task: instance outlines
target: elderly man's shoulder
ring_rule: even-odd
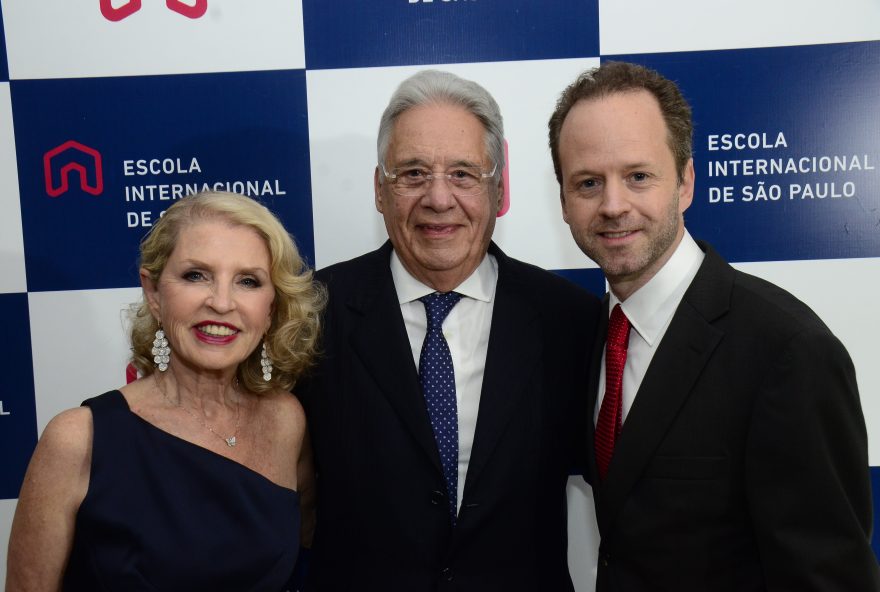
[[[315,274],[315,279],[323,284],[328,286],[341,287],[361,282],[365,278],[374,278],[379,274],[386,272],[390,273],[389,268],[391,249],[384,246],[376,250],[345,261],[339,262],[317,270]]]
[[[500,271],[501,278],[506,282],[508,277],[546,303],[564,307],[568,304],[599,310],[600,300],[596,295],[581,286],[562,276],[529,263],[508,257],[506,257]]]

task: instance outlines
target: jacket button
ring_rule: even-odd
[[[611,561],[611,557],[609,553],[605,552],[600,554],[599,563],[604,567],[609,567]]]
[[[446,495],[444,492],[437,490],[431,492],[431,503],[434,505],[446,505]]]
[[[447,581],[452,582],[454,578],[454,574],[452,569],[449,567],[445,567],[441,572],[441,577]]]

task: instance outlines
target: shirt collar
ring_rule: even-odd
[[[686,229],[684,235],[673,254],[663,267],[643,286],[621,303],[621,307],[635,330],[651,347],[669,322],[688,287],[696,274],[705,255]],[[611,292],[609,296],[609,311],[621,301]]]
[[[474,272],[453,290],[464,296],[488,303],[493,300],[498,276],[497,262],[494,256],[486,254]],[[404,266],[395,251],[392,251],[390,266],[393,280],[398,298],[400,304],[411,302],[436,291],[413,277]]]

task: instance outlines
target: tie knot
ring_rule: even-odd
[[[609,322],[607,345],[610,349],[615,347],[626,349],[631,326],[628,319],[622,310],[620,304],[616,304],[612,311]]]
[[[446,317],[452,309],[459,301],[463,296],[456,292],[435,292],[418,299],[425,305],[427,321],[429,330],[434,329],[439,329]]]

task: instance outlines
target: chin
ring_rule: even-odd
[[[194,367],[197,371],[212,372],[234,372],[244,360],[203,360],[201,363],[195,362]]]
[[[456,268],[464,262],[464,257],[459,256],[455,256],[449,253],[443,252],[439,252],[427,257],[421,258],[418,262],[419,266],[427,270],[434,271],[448,271]]]

